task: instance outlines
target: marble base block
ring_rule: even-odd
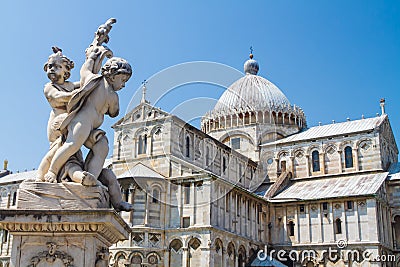
[[[129,227],[125,222],[112,208],[95,208],[101,204],[108,203],[105,198],[101,197],[102,193],[101,187],[97,188],[98,192],[94,187],[89,190],[85,187],[80,185],[70,187],[62,184],[30,183],[28,187],[21,186],[17,202],[17,209],[0,210],[0,228],[7,230],[13,235],[11,262],[11,267],[23,267],[64,266],[73,267],[108,266],[108,248],[117,242],[128,239]],[[48,185],[48,190],[56,188],[67,191],[66,195],[56,196],[53,191],[45,191]],[[44,203],[43,207],[39,203]]]

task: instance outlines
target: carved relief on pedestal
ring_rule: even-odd
[[[108,259],[110,255],[108,248],[104,247],[103,246],[96,254],[96,258],[95,267],[107,267],[108,265]]]
[[[52,242],[47,242],[48,251],[44,251],[40,252],[35,256],[31,258],[31,264],[27,266],[30,267],[42,267],[49,266],[70,267],[74,267],[73,263],[74,259],[69,255],[63,252],[59,251],[57,251],[57,244],[56,244]]]

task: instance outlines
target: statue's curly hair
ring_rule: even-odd
[[[70,72],[74,67],[74,62],[64,55],[63,55],[61,50],[58,51],[50,55],[47,62],[45,63],[44,67],[44,71],[47,72],[48,66],[48,61],[50,61],[50,59],[54,59],[62,62],[66,68],[67,70],[65,74],[64,75],[64,80],[67,80],[70,76],[71,73]]]
[[[132,68],[131,66],[125,59],[117,57],[113,57],[109,59],[108,59],[101,69],[101,74],[106,77],[115,76],[113,75],[121,74],[125,74],[129,76],[129,78],[132,74]]]

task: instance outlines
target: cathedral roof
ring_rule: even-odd
[[[130,169],[125,172],[117,177],[118,178],[125,178],[129,177],[138,178],[151,178],[162,179],[166,178],[154,170],[148,167],[141,163],[138,163]]]
[[[34,170],[30,171],[22,172],[18,173],[10,174],[1,178],[0,179],[0,184],[5,184],[13,182],[21,182],[26,179],[35,179],[37,171],[38,170]]]
[[[382,116],[370,118],[344,122],[312,127],[301,132],[287,137],[279,140],[272,143],[268,143],[267,145],[272,145],[288,143],[292,142],[309,140],[314,139],[321,138],[338,135],[343,135],[371,130],[373,130],[381,124],[387,117],[387,115],[382,115]]]
[[[384,182],[388,175],[388,171],[383,173],[373,174],[363,174],[343,176],[333,177],[326,177],[319,179],[314,179],[300,180],[296,181],[272,199],[273,200],[286,200],[290,199],[303,200],[308,200],[323,199],[343,197],[354,196],[371,195],[375,194]]]

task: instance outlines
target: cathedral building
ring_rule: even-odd
[[[203,115],[200,130],[177,117],[151,105],[145,98],[113,126],[114,134],[113,157],[105,163],[117,175],[125,200],[133,204],[135,211],[119,213],[132,229],[129,239],[110,248],[110,266],[193,267],[291,266],[295,267],[400,266],[400,166],[397,162],[398,150],[384,105],[381,99],[381,114],[375,117],[308,127],[304,111],[290,102],[278,87],[258,74],[259,65],[251,55],[244,65],[245,75],[230,86],[222,95],[213,109]],[[33,175],[35,171],[11,174],[5,170],[0,173],[0,203],[2,207],[15,208],[18,184]],[[0,267],[8,266],[12,237],[3,229],[0,236]]]

